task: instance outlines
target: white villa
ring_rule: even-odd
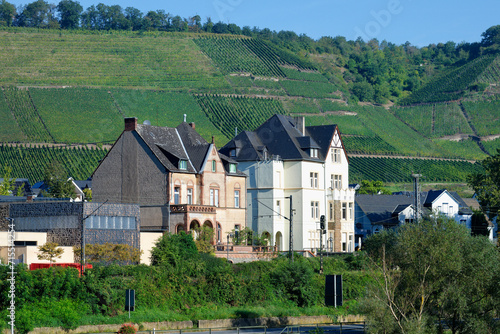
[[[289,250],[290,240],[290,197],[292,197],[293,219],[293,250],[314,250],[320,248],[320,237],[323,237],[323,247],[332,252],[354,252],[354,189],[349,188],[349,164],[338,127],[334,125],[316,126],[305,126],[303,117],[293,118],[281,115],[274,115],[253,132],[246,131],[239,134],[219,151],[237,161],[239,169],[247,175],[247,225],[260,235],[267,235],[273,245],[281,251]],[[320,218],[324,214],[326,234],[320,234]]]

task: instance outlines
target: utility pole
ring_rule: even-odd
[[[415,221],[418,223],[420,219],[421,211],[420,187],[419,182],[419,178],[423,176],[420,174],[411,174],[414,179],[414,195],[415,215]]]

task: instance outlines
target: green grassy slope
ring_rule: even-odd
[[[253,130],[273,113],[305,116],[307,125],[338,124],[348,152],[400,156],[481,159],[487,156],[472,139],[450,142],[447,137],[466,135],[480,137],[500,134],[498,118],[499,102],[496,98],[485,99],[481,92],[470,90],[471,85],[478,83],[494,84],[499,79],[500,57],[485,56],[449,71],[416,92],[407,99],[407,103],[437,101],[468,96],[468,100],[386,109],[380,106],[360,105],[347,99],[346,84],[327,77],[318,70],[322,65],[262,41],[241,36],[222,36],[174,33],[91,32],[43,31],[15,29],[0,31],[0,61],[4,66],[0,76],[0,141],[79,143],[114,142],[123,128],[123,117],[136,116],[141,123],[148,119],[153,125],[176,126],[186,113],[188,122],[195,122],[197,131],[208,141],[213,137],[220,148],[234,135],[234,131]],[[484,142],[483,148],[492,153],[499,145],[494,141]],[[484,91],[490,93],[492,85]]]

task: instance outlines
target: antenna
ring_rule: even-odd
[[[151,125],[151,122],[148,120],[146,120],[142,123],[145,125]]]

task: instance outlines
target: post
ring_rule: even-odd
[[[289,236],[290,240],[289,241],[289,246],[290,260],[293,264],[294,259],[293,250],[293,208],[292,195],[289,196],[290,202],[290,207],[289,220],[290,228],[289,226],[290,231],[289,232]]]

